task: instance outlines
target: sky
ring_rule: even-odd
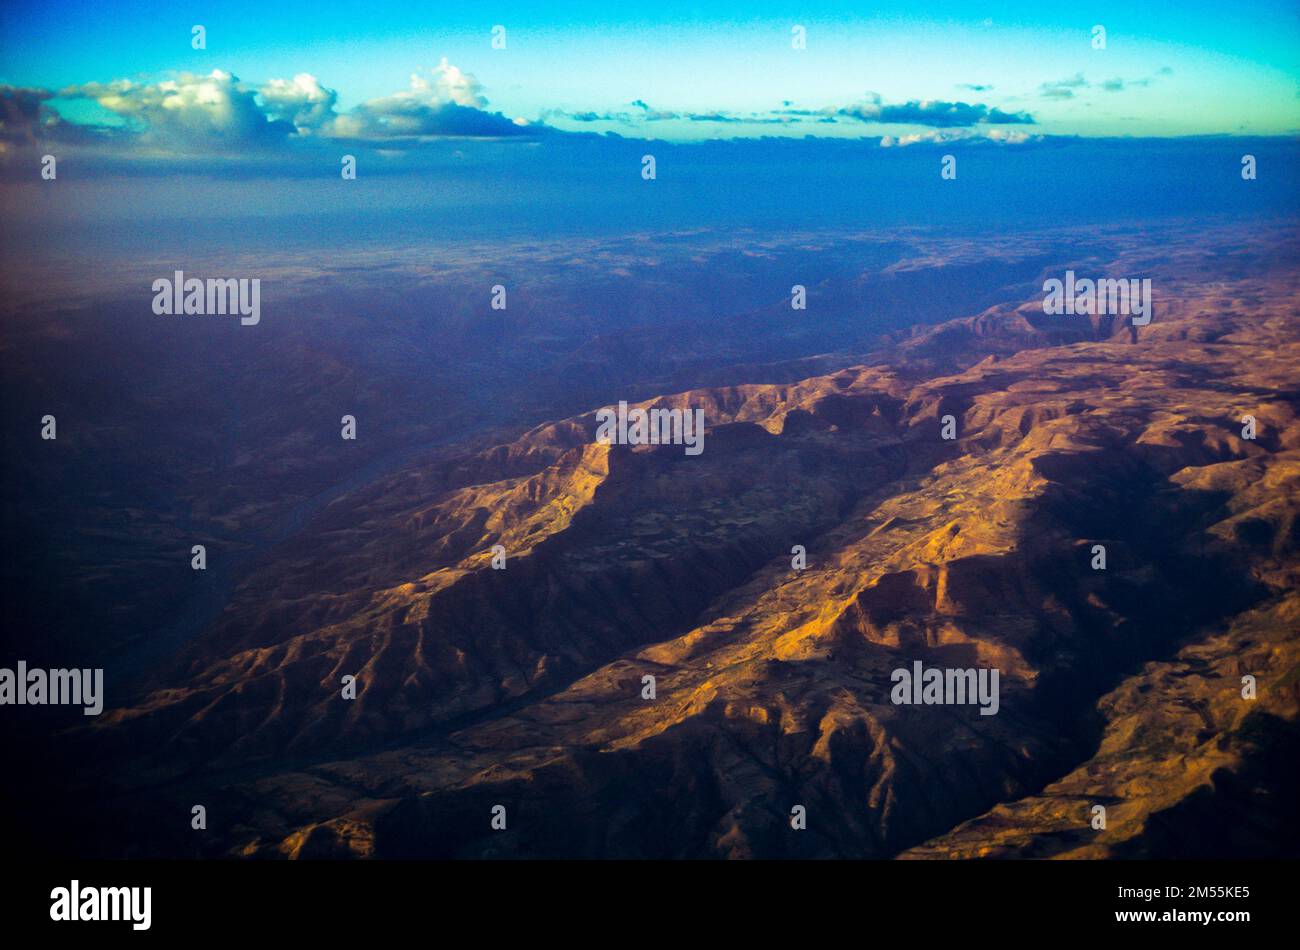
[[[1034,136],[1290,135],[1300,130],[1300,6],[1293,2],[1091,4],[990,3],[831,5],[813,2],[727,4],[656,2],[633,5],[581,2],[426,5],[383,0],[318,4],[232,2],[191,5],[47,0],[6,4],[0,18],[0,85],[40,91],[41,119],[153,133],[160,114],[146,101],[151,84],[190,82],[197,87],[195,109],[220,109],[219,98],[244,89],[261,108],[260,121],[306,119],[288,130],[290,138],[383,139],[405,148],[416,138],[513,134],[508,127],[460,112],[443,122],[413,120],[412,109],[451,103],[523,128],[677,141],[770,136],[873,137],[886,143],[980,136],[1015,142]],[[234,108],[225,137],[249,141],[260,131]],[[191,48],[191,27],[206,29],[206,49]],[[315,103],[315,114],[288,114],[289,104]],[[170,144],[154,133],[145,143],[152,155]],[[805,28],[806,49],[792,48],[793,27]],[[1105,27],[1105,49],[1094,48],[1093,27]],[[495,26],[504,27],[505,49],[491,46]],[[285,107],[278,114],[266,101],[276,88]],[[11,142],[17,138],[11,116],[4,131]],[[198,84],[216,75],[215,91]],[[135,98],[117,95],[126,81]],[[211,145],[221,129],[199,137]]]
[[[393,2],[159,4],[137,0],[19,0],[0,5],[0,249],[37,260],[205,246],[297,243],[308,250],[457,234],[633,233],[639,229],[936,226],[991,230],[1188,215],[1297,215],[1300,191],[1300,4],[1289,2],[1074,4],[885,2],[839,9],[823,3],[571,2],[434,5]],[[956,179],[940,178],[940,159],[950,153],[960,161]],[[1244,181],[1241,162],[1257,158],[1259,177]],[[642,178],[647,154],[657,157],[657,180]],[[204,27],[204,49],[192,47],[193,26]],[[57,180],[44,177],[45,159],[57,160]],[[356,179],[340,174],[346,159],[355,159]],[[492,46],[496,26],[504,27],[504,49]]]

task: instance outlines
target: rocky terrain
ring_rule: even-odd
[[[705,451],[597,443],[595,411],[437,446],[326,501],[244,574],[217,619],[163,661],[142,665],[134,699],[61,739],[103,770],[68,780],[67,796],[92,780],[102,803],[93,831],[71,824],[101,854],[251,857],[1261,857],[1300,854],[1296,761],[1300,745],[1300,333],[1294,232],[1151,244],[1134,239],[1109,258],[1061,259],[1045,270],[1150,275],[1156,288],[1156,318],[1133,338],[1121,317],[1046,317],[1039,296],[1011,298],[971,316],[895,332],[849,367],[783,382],[708,386],[646,398],[643,407],[704,409]],[[894,705],[890,672],[919,660],[929,666],[997,668],[1001,707]],[[208,829],[190,830],[192,805],[208,809]],[[356,699],[342,698],[343,677],[356,676]],[[506,829],[490,827],[495,805],[505,806]],[[806,829],[790,826],[794,807],[806,809]],[[1106,827],[1092,827],[1094,805],[1106,807]]]

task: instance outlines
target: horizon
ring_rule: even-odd
[[[19,106],[5,110],[5,139],[12,146],[22,134],[131,154],[219,154],[232,147],[274,148],[312,138],[408,149],[433,140],[596,134],[672,142],[803,136],[905,142],[989,138],[1012,144],[1049,136],[1128,137],[1208,135],[1295,136],[1300,129],[1300,13],[1291,4],[1251,1],[1225,11],[1208,3],[1149,6],[1137,14],[1106,4],[1089,9],[1086,20],[1027,4],[957,5],[941,16],[909,16],[906,4],[892,4],[873,17],[837,15],[823,5],[802,6],[800,19],[775,6],[705,14],[692,5],[656,4],[631,22],[605,26],[589,4],[494,4],[490,15],[450,10],[435,23],[400,4],[344,4],[303,17],[291,4],[267,10],[240,2],[208,8],[207,24],[187,24],[176,14],[147,16],[148,4],[131,2],[109,9],[75,2],[6,9],[0,22],[13,41],[0,50],[0,83]],[[82,22],[78,30],[57,31],[73,15]]]

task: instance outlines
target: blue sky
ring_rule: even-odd
[[[468,237],[555,240],[561,235],[709,229],[724,233],[937,226],[966,236],[1087,223],[1141,227],[1167,216],[1256,220],[1300,215],[1300,27],[1294,3],[1072,5],[952,4],[916,11],[888,1],[848,16],[824,5],[646,3],[636,7],[589,3],[426,7],[406,2],[157,5],[124,0],[93,3],[50,0],[0,9],[0,245],[45,267],[81,268],[85,260],[179,260],[186,254],[266,253],[292,246],[313,266],[326,267],[339,249]],[[944,153],[958,157],[959,177],[939,177]],[[191,49],[191,25],[207,27],[207,49]],[[644,154],[657,155],[658,179],[642,179]],[[1241,177],[1244,154],[1258,158],[1258,180]],[[807,49],[791,49],[791,26],[807,28]],[[506,49],[492,49],[491,29],[506,26]],[[42,177],[46,155],[58,158],[57,181]],[[1093,49],[1091,28],[1106,27],[1106,49]],[[342,177],[345,156],[356,158],[357,178]]]
[[[1292,134],[1300,127],[1300,7],[1288,2],[1057,5],[992,3],[952,4],[878,3],[848,15],[827,4],[588,3],[432,5],[382,2],[311,4],[248,2],[161,6],[150,2],[54,2],[7,4],[3,16],[0,83],[53,91],[126,79],[137,85],[220,69],[252,90],[305,73],[331,93],[338,113],[411,90],[411,74],[447,64],[473,81],[474,96],[460,104],[529,124],[568,130],[679,140],[775,135],[849,137],[954,134],[943,109],[928,116],[902,108],[910,103],[964,104],[985,109],[972,131],[1043,135],[1129,136],[1207,134]],[[73,121],[141,125],[147,111],[107,111],[93,94],[46,100],[46,107]],[[199,22],[207,28],[207,49],[190,49],[190,27]],[[506,50],[492,50],[490,31],[496,23],[506,27]],[[1093,49],[1089,32],[1095,23],[1106,27],[1106,50]],[[807,28],[807,49],[791,50],[791,26]],[[996,113],[1021,119],[988,122]]]

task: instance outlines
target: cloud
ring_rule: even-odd
[[[52,117],[57,120],[57,114],[48,109],[44,104],[52,95],[48,90],[0,85],[0,144],[34,144],[38,136],[43,130],[41,126]]]
[[[290,79],[272,79],[259,86],[243,83],[233,74],[217,69],[205,74],[182,73],[165,80],[149,83],[121,80],[73,85],[57,91],[0,86],[0,142],[35,144],[38,140],[55,139],[107,146],[136,145],[138,152],[149,156],[225,153],[280,147],[292,141],[340,139],[398,145],[439,137],[514,138],[536,134],[545,128],[489,111],[479,81],[443,58],[436,68],[413,74],[407,89],[362,104],[345,114],[337,111],[338,93],[307,72]],[[65,122],[48,103],[49,99],[90,100],[122,121],[119,127],[80,125]]]
[[[754,112],[715,110],[696,112],[679,112],[655,109],[642,99],[632,100],[632,112],[611,112],[548,110],[542,113],[543,119],[559,118],[578,123],[616,122],[631,126],[668,120],[746,126],[794,125],[800,123],[835,124],[849,119],[866,123],[922,125],[939,128],[966,128],[995,125],[1033,125],[1036,121],[1028,113],[1009,113],[983,104],[921,100],[914,100],[899,104],[885,104],[877,93],[868,93],[863,103],[841,108],[830,107],[814,108],[795,107],[791,100],[782,100],[781,108]]]
[[[1042,84],[1039,88],[1040,95],[1046,98],[1063,99],[1073,98],[1077,89],[1098,88],[1106,92],[1120,92],[1130,88],[1144,88],[1150,86],[1159,79],[1174,74],[1170,67],[1164,66],[1147,78],[1128,80],[1117,77],[1106,80],[1098,84],[1093,84],[1086,81],[1082,73],[1078,73],[1072,78]]]
[[[895,105],[883,104],[877,95],[873,100],[837,110],[836,115],[871,123],[924,125],[939,128],[952,128],[988,125],[1034,124],[1034,118],[1026,113],[1007,113],[983,104],[932,100],[915,100]]]
[[[511,120],[498,113],[491,113],[453,103],[431,104],[409,102],[387,104],[382,110],[364,105],[346,115],[338,117],[328,130],[329,137],[388,143],[445,137],[515,137],[535,134],[539,129],[520,119]]]
[[[974,142],[987,141],[1003,144],[1017,145],[1033,141],[1038,141],[1042,138],[1023,131],[998,128],[973,130],[969,129],[940,129],[900,136],[883,136],[879,143],[882,148],[901,147],[918,144],[945,144],[955,142]]]
[[[716,110],[705,112],[685,112],[681,113],[652,109],[642,100],[636,100],[630,103],[638,112],[605,112],[585,111],[575,112],[557,109],[544,110],[541,114],[542,120],[561,119],[579,123],[615,122],[630,126],[640,123],[674,120],[696,123],[763,125],[787,124],[798,120],[791,117],[796,110],[782,110],[778,113],[765,112],[736,113],[723,110]]]
[[[1065,99],[1074,97],[1076,89],[1086,88],[1088,84],[1081,72],[1070,78],[1053,82],[1043,83],[1039,89],[1040,94],[1045,98]]]
[[[641,99],[638,99],[629,104],[643,111],[641,116],[647,121],[653,121],[672,120],[680,118],[679,114],[672,112],[657,110],[653,109]]]
[[[543,113],[543,117],[553,116],[583,123],[607,121],[627,121],[626,114],[598,113],[593,111],[577,112],[568,112],[561,110],[548,110]]]
[[[450,64],[444,56],[439,65],[424,75],[419,72],[411,74],[409,88],[386,97],[369,101],[352,112],[362,117],[410,117],[420,115],[424,110],[436,111],[448,105],[477,110],[485,109],[487,101],[482,95],[481,84],[471,75]]]
[[[453,65],[444,57],[436,68],[411,74],[409,88],[362,104],[345,114],[334,114],[335,93],[321,87],[312,75],[300,74],[291,84],[277,79],[261,88],[263,101],[280,115],[291,109],[298,129],[329,138],[382,142],[391,144],[443,137],[514,137],[530,135],[538,131],[525,121],[486,111],[488,103],[478,79]]]
[[[338,116],[328,125],[321,132],[332,137],[367,140],[414,140],[435,137],[513,137],[533,134],[537,131],[525,121],[486,111],[487,101],[477,80],[443,58],[438,67],[423,75],[417,72],[411,76],[409,89],[359,105],[349,113]]]
[[[696,122],[736,123],[748,120],[720,112],[712,112],[710,113],[690,113],[686,117],[689,121]],[[761,121],[756,119],[747,121]]]
[[[102,125],[74,123],[64,120],[49,102],[57,96],[50,90],[0,85],[0,157],[6,158],[17,148],[81,147],[117,141],[122,138],[122,129]]]
[[[337,117],[334,110],[338,95],[334,90],[323,87],[315,77],[306,73],[300,73],[291,81],[280,79],[272,79],[258,89],[258,94],[269,118],[291,122],[299,133],[313,131],[329,124]]]
[[[888,103],[873,92],[851,105],[807,108],[787,99],[778,108],[755,111],[710,110],[678,111],[654,108],[641,97],[616,110],[543,110],[534,122],[492,111],[479,79],[442,58],[436,67],[414,72],[406,88],[341,111],[338,93],[307,71],[253,85],[217,68],[206,74],[181,73],[155,82],[124,80],[85,83],[58,90],[0,86],[0,156],[49,141],[87,149],[119,162],[199,160],[214,154],[244,155],[252,152],[288,160],[317,144],[346,143],[350,149],[372,147],[388,158],[440,139],[526,140],[541,137],[600,135],[654,135],[651,123],[671,122],[720,127],[705,134],[721,135],[723,126],[741,134],[757,134],[760,127],[803,128],[807,134],[825,134],[827,125],[920,126],[937,132],[885,136],[880,143],[888,147],[977,136],[1003,142],[1023,141],[1023,133],[992,133],[1000,128],[1037,125],[1034,115],[1024,111],[1007,111],[981,102],[922,100]],[[1166,66],[1145,79],[1127,80],[1117,77],[1092,86],[1082,74],[1040,86],[1043,97],[1065,99],[1090,86],[1109,93],[1149,84],[1174,72]],[[106,124],[65,121],[57,110],[66,99],[90,100],[115,119]],[[994,88],[988,83],[965,83],[957,87],[982,92]],[[551,120],[572,123],[556,129]]]
[[[72,86],[59,91],[58,97],[64,99],[89,99],[123,119],[146,145],[185,150],[228,150],[254,145],[268,145],[295,133],[291,122],[268,115],[258,100],[257,90],[245,86],[232,74],[215,69],[207,75],[181,73],[175,78],[156,83],[134,83],[128,80]]]
[[[1150,77],[1136,80],[1125,80],[1119,77],[1104,81],[1100,86],[1104,91],[1113,92],[1123,91],[1127,88],[1144,88],[1153,84],[1160,78],[1174,74],[1170,67],[1163,67]]]

